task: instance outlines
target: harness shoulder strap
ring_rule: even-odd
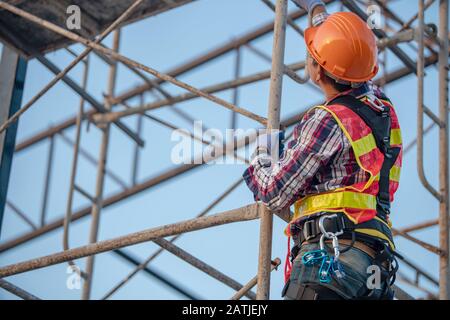
[[[382,111],[377,111],[371,108],[358,99],[350,95],[345,95],[337,98],[329,104],[338,104],[347,107],[358,115],[372,131],[378,148],[385,154],[390,147],[390,134],[391,126],[390,109],[386,105]]]

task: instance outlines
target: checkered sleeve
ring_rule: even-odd
[[[291,205],[301,196],[307,193],[312,182],[320,167],[325,166],[343,147],[344,136],[334,117],[324,109],[314,108],[308,112],[294,130],[293,137],[288,143],[279,161],[271,161],[270,157],[266,155],[257,156],[243,175],[245,182],[254,195],[255,199],[263,202],[271,211],[279,211]]]

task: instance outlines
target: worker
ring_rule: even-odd
[[[257,146],[248,169],[244,172],[243,177],[256,200],[261,202],[273,212],[282,211],[294,204],[294,213],[285,231],[288,238],[288,254],[285,267],[285,286],[281,295],[287,300],[348,300],[353,299],[386,300],[393,299],[394,293],[392,287],[398,267],[394,243],[391,231],[390,208],[399,184],[399,178],[402,161],[402,143],[398,119],[391,102],[372,81],[378,72],[376,39],[366,23],[352,12],[327,13],[323,2],[319,0],[292,0],[299,6],[309,12],[312,24],[304,33],[308,53],[307,66],[311,80],[324,94],[325,102],[307,111],[294,129],[292,138],[287,142],[279,157],[273,146],[277,144],[281,132],[274,130],[258,137]],[[290,251],[291,238],[294,246]]]

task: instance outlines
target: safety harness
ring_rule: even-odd
[[[333,103],[345,106],[357,114],[372,131],[377,146],[384,156],[384,161],[380,173],[378,185],[377,206],[377,214],[386,220],[390,213],[390,194],[389,187],[390,173],[401,151],[401,147],[391,147],[391,107],[384,105],[381,113],[376,111],[361,101],[350,95],[346,95],[337,98],[331,102]]]
[[[342,95],[331,101],[325,109],[333,115],[351,142],[358,163],[370,176],[369,181],[338,189],[333,192],[305,197],[296,203],[293,221],[300,217],[304,217],[300,229],[297,223],[290,223],[288,233],[297,235],[297,245],[288,254],[293,262],[299,251],[301,244],[305,242],[312,243],[321,242],[321,250],[306,253],[302,258],[304,265],[321,263],[319,274],[320,282],[331,281],[331,273],[337,274],[334,269],[339,268],[338,261],[338,256],[351,248],[355,241],[360,241],[368,244],[376,253],[373,263],[380,267],[382,280],[386,283],[385,290],[382,294],[383,298],[389,295],[388,290],[395,280],[395,274],[398,267],[395,257],[395,249],[389,221],[390,205],[398,185],[398,179],[401,163],[401,139],[397,118],[389,101],[385,98],[380,110],[376,110],[351,95]],[[295,290],[296,299],[302,299],[314,297],[317,299],[320,294],[320,288],[295,288],[291,287],[289,291]],[[325,238],[332,239],[335,256],[327,259],[327,254],[323,244]],[[344,250],[339,251],[338,236],[342,239],[350,239],[352,244]],[[288,282],[292,265],[288,262],[285,271],[286,282]],[[362,120],[365,125],[356,126],[361,123],[358,119]],[[324,273],[324,265],[327,269],[328,274]],[[363,132],[349,132],[358,129]]]

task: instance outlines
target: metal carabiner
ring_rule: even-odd
[[[320,245],[322,250],[326,249],[325,248],[325,238],[331,239],[334,252],[334,258],[336,261],[338,260],[340,255],[339,242],[338,236],[343,234],[345,232],[342,230],[336,233],[325,231],[324,222],[327,219],[339,218],[338,217],[337,213],[332,215],[323,215],[319,220],[319,228],[322,233],[322,235],[320,239]]]
[[[338,218],[338,216],[337,214],[333,214],[331,215],[324,215],[320,217],[319,222],[319,228],[323,235],[324,234],[328,239],[332,239],[333,236],[337,236],[336,237],[341,235],[345,232],[342,230],[340,231],[335,233],[329,232],[325,230],[324,225],[324,221],[327,219]]]
[[[325,234],[322,234],[320,238],[320,249],[326,251],[325,244],[325,238],[326,238]]]
[[[332,244],[334,252],[334,258],[336,262],[339,258],[340,254],[339,242],[338,237],[334,235],[332,239]]]
[[[314,265],[320,263],[325,259],[327,259],[328,255],[328,253],[324,250],[313,250],[315,251],[310,251],[305,253],[302,257],[302,263],[305,265],[309,266]]]

